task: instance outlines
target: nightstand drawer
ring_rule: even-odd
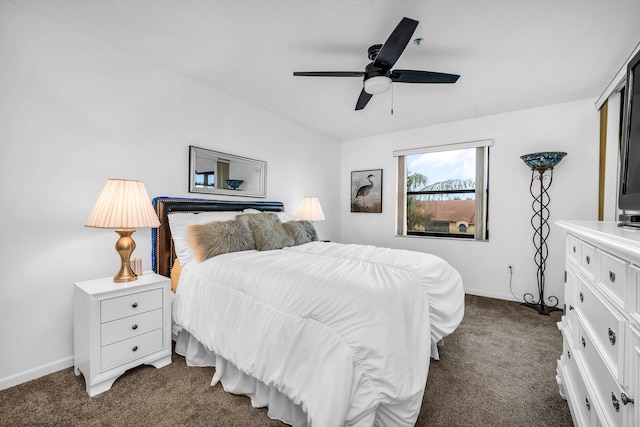
[[[105,370],[110,368],[130,361],[146,355],[163,348],[162,328],[154,331],[125,340],[101,348],[101,370]]]
[[[158,329],[162,328],[162,324],[163,317],[161,309],[151,311],[101,324],[101,345],[104,346]]]
[[[126,295],[119,297],[107,299],[101,301],[101,312],[100,321],[103,323],[122,318],[157,309],[162,307],[162,300],[163,296],[161,287],[153,290]]]

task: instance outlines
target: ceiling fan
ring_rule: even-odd
[[[330,77],[363,77],[363,88],[357,101],[355,110],[362,110],[367,104],[373,95],[385,92],[390,88],[392,82],[403,83],[454,83],[459,79],[459,75],[417,70],[391,70],[407,46],[419,22],[405,17],[400,22],[383,45],[379,44],[373,45],[368,49],[368,57],[372,62],[368,64],[363,72],[339,71],[293,72],[293,76]]]

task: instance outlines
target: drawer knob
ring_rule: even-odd
[[[569,350],[567,350],[567,355],[570,360],[571,358],[571,354]]]
[[[621,399],[624,405],[630,404],[628,403],[634,404],[634,399],[629,398],[625,393],[621,393]]]
[[[576,248],[575,244],[572,248],[574,254],[575,252],[576,254]]]
[[[138,303],[136,302],[135,301],[132,305],[132,308],[136,308],[138,307]]]
[[[613,408],[614,408],[616,412],[619,412],[620,408],[620,404],[617,398],[613,392],[611,394]]]
[[[139,327],[137,326],[139,325],[135,324],[133,326],[132,324],[132,329],[135,330]]]
[[[570,305],[569,304],[569,309],[570,311],[574,310],[574,306]]]
[[[608,328],[609,342],[610,340],[611,345],[615,345],[616,341],[616,335],[614,331],[610,328]]]
[[[132,346],[132,351],[134,352],[138,350],[138,346],[134,346],[133,348]]]
[[[579,294],[579,298],[581,302],[584,302],[584,295],[581,291]]]
[[[590,411],[591,407],[590,401],[589,401],[588,397],[585,397],[585,404],[588,411]]]
[[[581,343],[584,349],[585,347],[586,349],[586,342],[584,337],[581,337]]]
[[[590,264],[590,256],[588,255],[586,255],[586,263],[589,264]]]
[[[615,282],[615,278],[616,278],[615,272],[609,271],[609,278],[612,284],[613,283]]]

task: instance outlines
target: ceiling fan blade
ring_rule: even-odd
[[[293,75],[296,76],[301,76],[322,77],[364,77],[365,73],[363,72],[338,71],[329,71],[325,72],[320,71],[316,72],[294,72]]]
[[[406,83],[455,83],[461,75],[434,72],[411,70],[396,70],[391,71],[391,78],[393,82]]]
[[[355,111],[360,110],[364,109],[364,108],[372,97],[374,95],[372,95],[368,93],[363,89],[362,90],[356,104]]]
[[[374,62],[374,66],[387,70],[390,70],[399,58],[405,49],[419,23],[420,22],[404,17],[391,34],[378,53]]]

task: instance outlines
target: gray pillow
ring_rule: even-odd
[[[268,212],[264,212],[256,214],[251,214],[239,215],[237,218],[238,221],[247,223],[251,231],[255,244],[255,248],[260,251],[278,249],[289,246],[294,246],[295,242],[293,237],[287,231],[276,214]]]
[[[200,224],[188,226],[187,231],[188,238],[196,258],[200,262],[218,255],[226,253],[255,249],[255,245],[251,231],[245,222],[234,220],[228,221],[217,221],[206,224]]]
[[[311,222],[302,220],[304,221],[291,221],[283,223],[284,227],[294,239],[296,245],[299,245],[307,243],[318,240],[318,236],[314,226]]]

